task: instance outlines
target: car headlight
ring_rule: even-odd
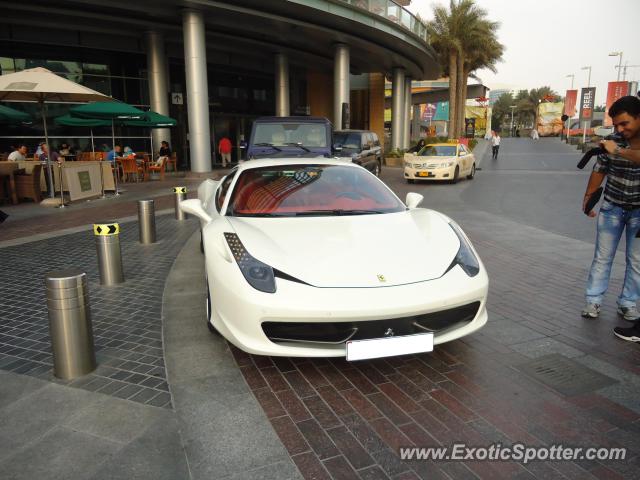
[[[451,161],[452,162],[445,162],[441,164],[440,163],[440,168],[448,168],[454,165],[455,162]]]
[[[412,163],[407,161],[405,161],[404,164],[405,167],[411,167],[412,165]]]
[[[480,267],[479,262],[472,249],[466,237],[458,225],[454,222],[450,222],[449,225],[452,229],[460,241],[460,247],[454,259],[451,264],[447,269],[447,272],[452,269],[456,265],[460,265],[468,276],[473,277],[479,273]]]
[[[236,233],[225,232],[224,235],[234,257],[243,275],[247,281],[253,288],[266,293],[275,293],[276,291],[274,272],[272,267],[253,257],[246,249],[240,240]]]

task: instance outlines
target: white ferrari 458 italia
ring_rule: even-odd
[[[254,159],[240,165],[219,181],[207,180],[198,187],[198,198],[182,201],[181,209],[200,218],[207,284],[207,324],[237,347],[249,353],[279,356],[340,357],[355,360],[432,351],[435,345],[468,335],[486,324],[487,272],[467,236],[455,222],[437,211],[417,207],[424,197],[410,192],[404,204],[382,181],[361,166],[325,158],[303,159]]]

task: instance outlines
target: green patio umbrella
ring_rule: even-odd
[[[176,120],[172,118],[158,113],[153,111],[146,111],[144,117],[140,119],[131,120],[127,120],[123,123],[128,126],[132,126],[152,128],[163,128],[176,126],[177,122]]]
[[[69,113],[73,117],[78,117],[88,119],[93,119],[110,120],[112,129],[112,147],[115,152],[115,124],[123,122],[127,120],[139,120],[144,118],[146,112],[128,104],[121,102],[94,102],[71,108]],[[118,188],[118,169],[115,167],[115,195],[120,195]]]
[[[136,120],[127,120],[122,123],[127,126],[148,128],[152,129],[157,128],[175,127],[177,123],[175,119],[158,113],[153,111],[147,111],[144,118]],[[153,137],[150,131],[151,158],[153,159]]]
[[[0,104],[0,123],[5,124],[31,123],[31,119],[30,115],[24,112],[13,109]]]

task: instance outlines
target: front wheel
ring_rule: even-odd
[[[376,177],[380,177],[381,169],[381,165],[379,161],[376,161],[374,168],[373,173]]]
[[[451,181],[452,184],[456,184],[458,182],[459,178],[459,172],[460,174],[459,166],[456,166],[454,173],[453,179]]]
[[[476,169],[475,162],[474,164],[473,162],[471,171],[469,175],[467,175],[467,179],[471,180],[473,179],[475,175]]]

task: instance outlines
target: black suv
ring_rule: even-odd
[[[335,149],[342,149],[335,154],[339,157],[349,157],[353,162],[362,166],[369,170],[377,176],[380,175],[382,160],[382,152],[378,136],[375,132],[363,130],[344,130],[333,132],[333,144]]]

